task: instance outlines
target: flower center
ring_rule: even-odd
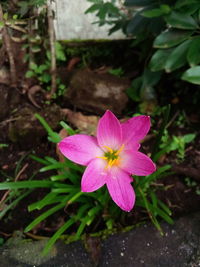
[[[106,169],[108,169],[108,168],[113,166],[114,165],[118,165],[120,160],[120,159],[119,155],[122,150],[123,150],[124,146],[124,143],[120,148],[120,149],[116,151],[111,148],[107,146],[103,146],[109,151],[105,152],[105,153],[103,157],[99,157],[97,158],[101,158],[107,161],[107,164]]]

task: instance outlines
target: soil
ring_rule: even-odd
[[[40,112],[49,106],[44,102],[44,94],[41,92],[37,93],[35,99],[40,105],[40,107],[36,107],[27,94],[18,89],[0,84],[1,100],[1,106],[5,108],[1,114],[0,131],[0,144],[6,144],[9,146],[0,148],[0,171],[1,173],[0,182],[13,181],[16,179],[16,175],[22,170],[22,172],[17,179],[19,181],[27,180],[35,171],[37,179],[43,179],[48,178],[50,173],[39,173],[41,165],[28,156],[33,153],[41,157],[48,156],[57,157],[55,145],[47,141],[47,134],[43,131],[37,131],[38,127],[33,124],[32,133],[24,138],[20,134],[16,137],[20,139],[13,140],[9,135],[9,130],[13,121],[15,112],[23,107],[29,107],[34,112]],[[194,111],[194,106],[192,111],[187,109],[188,100],[186,102],[187,126],[174,126],[169,128],[170,134],[182,134],[196,132],[197,134],[195,141],[187,146],[184,161],[178,164],[176,160],[176,153],[172,152],[159,160],[158,167],[169,163],[172,164],[174,172],[170,176],[163,178],[159,185],[162,189],[157,192],[159,197],[169,206],[173,213],[174,217],[200,210],[200,173],[199,169],[200,161],[200,134],[199,129],[200,115]],[[28,212],[27,207],[28,205],[41,199],[48,190],[42,189],[35,190],[25,198],[11,211],[2,218],[0,222],[0,236],[4,239],[10,236],[16,230],[23,230],[28,224],[40,214],[40,211]],[[36,227],[33,231],[34,235],[42,235],[49,236],[62,225],[67,216],[65,211],[60,211],[52,216]],[[135,207],[133,211],[128,214],[124,222],[120,222],[122,226],[132,225],[139,222],[145,218],[146,220],[147,216],[140,208]],[[152,132],[143,144],[143,148],[147,154],[151,149],[155,141],[155,137],[151,138]],[[87,115],[88,111],[74,107],[70,103],[67,107],[65,103],[65,108],[75,109]],[[180,104],[180,98],[171,94],[170,99],[165,94],[165,99],[173,104],[174,98],[178,98]],[[5,197],[6,191],[0,191],[0,201]],[[173,113],[174,115],[180,106],[176,102]],[[125,116],[131,111],[125,110],[126,114],[121,114],[121,117]],[[94,112],[89,112],[90,115],[98,115],[94,109]],[[54,101],[59,102],[63,105],[62,98]],[[159,127],[161,121],[158,120],[155,127]],[[194,183],[188,186],[188,178]],[[163,93],[160,97],[162,103],[164,98]],[[50,112],[45,119],[50,120]],[[57,126],[61,117],[57,117]],[[54,120],[54,129],[61,130],[55,126]],[[184,105],[182,100],[180,108]],[[19,165],[19,160],[22,160],[20,166]],[[100,224],[100,228],[95,230],[102,230]],[[127,107],[131,106],[130,102]]]

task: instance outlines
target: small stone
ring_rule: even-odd
[[[130,85],[129,79],[117,77],[108,73],[98,73],[87,69],[83,69],[76,72],[72,77],[69,86],[69,88],[64,96],[64,99],[69,102],[76,107],[84,110],[98,114],[102,114],[108,109],[118,115],[121,114],[123,109],[125,108],[128,101],[128,98],[125,92]]]

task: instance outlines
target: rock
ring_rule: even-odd
[[[99,117],[90,115],[90,116],[83,115],[81,112],[74,112],[69,109],[62,109],[61,111],[66,118],[67,122],[71,124],[80,131],[81,134],[95,135]],[[58,155],[60,163],[65,161],[65,157],[63,155],[60,151],[57,144],[56,151],[57,156]],[[69,135],[65,129],[61,129],[60,133],[59,131],[59,136],[63,139]]]
[[[70,123],[82,133],[85,134],[91,135],[95,135],[98,122],[99,118],[98,116],[90,115],[89,116],[85,115],[84,115],[80,112],[75,112],[69,109],[63,109],[62,111],[66,116],[66,120]]]
[[[43,126],[40,123],[35,117],[35,114],[37,111],[34,107],[30,106],[26,106],[17,111],[14,116],[13,121],[11,121],[9,125],[8,136],[11,141],[19,143],[21,147],[26,148],[32,147],[33,142],[35,144],[39,142],[39,141],[43,136],[47,135],[47,133]],[[59,122],[62,118],[62,117],[59,106],[55,104],[49,106],[44,108],[41,112],[39,112],[41,116],[45,119],[53,130],[55,130],[58,126]]]
[[[161,236],[157,230],[151,225],[146,225],[137,228],[129,232],[118,235],[114,235],[108,238],[103,244],[102,252],[103,256],[99,266],[102,267],[107,266],[112,267],[116,266],[137,267],[178,267],[199,266],[200,262],[199,256],[200,254],[200,213],[197,213],[178,219],[173,226],[165,223],[162,224],[165,235]]]
[[[66,246],[63,242],[57,242],[52,248],[50,252],[46,256],[42,256],[41,253],[48,239],[38,241],[34,241],[29,239],[24,239],[20,237],[12,237],[5,243],[4,247],[0,251],[0,266],[5,267],[12,267],[16,266],[21,267],[31,267],[35,266],[40,267],[91,267],[93,266],[90,259],[88,254],[85,250],[82,242],[77,242],[70,244]]]
[[[28,239],[24,239],[23,235],[20,231],[16,231],[12,237],[6,242],[5,247],[6,248],[2,254],[3,254],[5,258],[9,258],[9,264],[12,262],[13,265],[3,265],[6,266],[21,266],[19,265],[15,265],[14,262],[27,264],[32,266],[37,265],[37,266],[42,264],[53,258],[57,255],[57,251],[56,246],[53,246],[49,254],[45,255],[46,256],[41,255],[41,253],[44,247],[48,240],[48,239],[41,240],[36,242]]]
[[[125,91],[130,85],[129,79],[117,77],[108,73],[98,73],[87,69],[83,69],[74,73],[69,84],[69,88],[66,92],[64,98],[77,108],[81,109],[98,114],[102,114],[108,109],[119,115],[126,106],[128,99],[126,95]]]
[[[112,267],[120,266],[133,267],[195,267],[200,266],[200,212],[194,214],[190,214],[177,220],[174,225],[169,225],[165,223],[161,224],[165,234],[162,237],[152,224],[144,225],[128,232],[115,234],[109,237],[101,243],[101,249],[99,248],[100,244],[98,240],[93,240],[88,251],[92,254],[88,254],[82,242],[78,241],[67,245],[60,241],[56,243],[47,258],[42,259],[39,254],[39,249],[41,251],[46,241],[30,241],[29,246],[26,240],[15,239],[7,242],[0,250],[0,263],[2,267],[9,267],[13,266],[28,267],[36,265],[38,267],[86,267],[98,266],[93,262],[100,259],[98,267],[103,267],[107,266]],[[91,253],[91,246],[93,246],[97,251]],[[88,248],[88,240],[86,244]]]

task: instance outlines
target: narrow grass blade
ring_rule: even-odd
[[[20,201],[32,192],[34,190],[29,190],[19,196],[18,198],[13,201],[3,209],[0,213],[0,219],[4,218],[3,217],[9,210],[14,208],[19,202]]]
[[[42,253],[44,255],[46,255],[60,236],[72,225],[73,225],[75,221],[74,220],[72,217],[71,219],[70,219],[61,227],[59,229],[49,240],[46,245]]]
[[[53,182],[51,181],[45,181],[35,180],[33,181],[24,181],[14,182],[0,183],[0,190],[5,190],[20,189],[27,188],[25,189],[38,188],[51,188],[53,186]]]
[[[48,210],[42,214],[34,220],[25,228],[24,232],[28,232],[32,229],[38,224],[45,219],[56,212],[57,211],[61,209],[65,206],[65,203],[61,203]]]
[[[171,106],[167,104],[166,109],[164,112],[164,117],[162,123],[160,127],[159,132],[156,139],[153,151],[151,156],[153,160],[154,162],[155,160],[156,155],[159,150],[159,147],[161,140],[162,137],[165,129],[168,122],[169,117],[170,113]]]

